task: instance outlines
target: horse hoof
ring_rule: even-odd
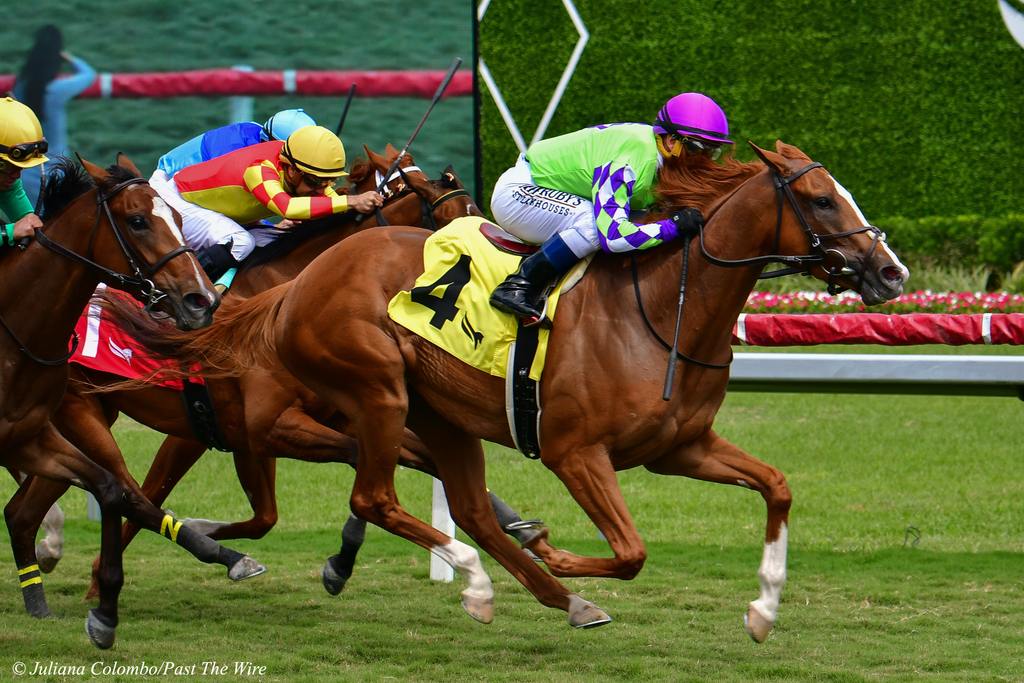
[[[41,542],[36,545],[35,552],[39,568],[42,573],[47,574],[53,571],[61,558],[61,554],[57,553],[53,553],[49,545]]]
[[[613,620],[609,615],[592,603],[583,599],[577,595],[572,594],[569,596],[570,602],[568,613],[568,620],[571,626],[584,629],[593,628],[609,623]]]
[[[772,629],[774,622],[768,619],[757,610],[751,602],[747,612],[744,616],[744,623],[745,629],[749,636],[757,643],[763,643]]]
[[[462,593],[462,607],[472,618],[481,623],[485,624],[489,624],[493,621],[494,615],[494,602],[493,597],[483,598],[475,597]]]
[[[98,649],[108,649],[113,646],[115,639],[115,632],[116,626],[109,626],[103,622],[95,610],[90,610],[85,625],[85,630],[91,641]]]
[[[322,582],[325,589],[330,595],[335,596],[341,593],[345,586],[349,577],[341,575],[333,569],[329,559],[323,567],[321,574]]]
[[[239,581],[251,578],[262,574],[266,572],[266,567],[251,557],[246,555],[232,566],[227,574],[232,581]]]

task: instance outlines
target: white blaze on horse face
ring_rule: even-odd
[[[463,595],[482,600],[492,600],[494,594],[491,580],[483,568],[477,551],[469,546],[452,538],[446,545],[435,546],[430,549],[432,553],[446,562],[467,579],[468,587],[463,591]]]
[[[177,240],[181,246],[186,246],[183,234],[179,228],[174,218],[172,210],[161,197],[155,195],[152,199],[153,206],[152,215],[161,220],[166,224],[168,229]],[[188,258],[193,268],[196,281],[201,284],[203,281],[203,277],[198,268],[198,263],[195,258]],[[206,291],[203,293],[207,295],[212,295],[212,292]]]
[[[786,580],[786,564],[788,533],[787,525],[782,522],[777,540],[765,544],[762,561],[758,573],[761,590],[759,599],[751,603],[751,606],[772,623],[776,620],[782,589]]]
[[[160,196],[154,196],[152,199],[153,207],[152,214],[156,217],[164,221],[168,229],[177,240],[181,246],[185,246],[184,238],[173,217],[173,212]]]
[[[866,226],[870,225],[850,192],[838,182],[835,178],[830,175],[832,181],[838,194],[846,200],[860,221],[862,226]],[[904,282],[909,278],[909,271],[895,254],[884,241],[878,240],[879,245],[903,274]]]

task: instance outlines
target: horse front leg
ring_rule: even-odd
[[[31,616],[42,618],[50,615],[43,588],[41,573],[48,571],[34,542],[40,524],[56,505],[55,501],[59,499],[68,488],[69,483],[38,477],[24,477],[18,490],[6,506],[4,512],[13,553],[18,571],[19,582],[26,610]],[[55,559],[48,567],[52,570]]]
[[[42,573],[49,573],[53,571],[62,556],[64,538],[63,531],[65,516],[59,504],[56,502],[67,488],[66,485],[63,490],[53,498],[53,503],[46,511],[40,522],[38,518],[38,511],[33,504],[30,515],[36,521],[16,521],[15,525],[25,525],[26,530],[30,524],[32,529],[33,539],[40,526],[44,532],[44,536],[35,544],[35,559]],[[24,474],[9,468],[7,469],[19,486],[27,479]],[[12,525],[8,522],[9,530]],[[12,514],[19,514],[13,510]]]
[[[538,555],[555,576],[576,577],[580,576],[631,579],[642,569],[646,559],[645,546],[634,524],[618,484],[617,477],[606,448],[598,445],[582,447],[568,439],[550,439],[545,442],[541,461],[556,474],[576,501],[603,535],[614,553],[614,557],[606,558],[583,556],[552,546],[548,541],[548,532],[546,528],[523,546]]]
[[[650,471],[660,474],[684,476],[700,480],[750,488],[760,493],[766,502],[767,515],[763,555],[759,569],[760,595],[758,599],[750,603],[744,618],[746,632],[757,642],[764,642],[775,623],[782,590],[786,580],[788,530],[788,518],[791,505],[791,493],[784,476],[779,470],[755,458],[712,431],[708,431],[699,440],[668,453],[646,465]]]
[[[185,523],[194,529],[217,540],[240,538],[259,539],[266,535],[275,525],[278,519],[276,500],[276,460],[268,455],[250,451],[246,448],[236,450],[233,455],[236,474],[252,510],[253,514],[250,519],[237,522],[227,522],[193,518],[185,519]]]

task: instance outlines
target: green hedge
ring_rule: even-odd
[[[820,0],[813,2],[738,0],[726,3],[697,0],[575,0],[592,37],[547,132],[548,137],[596,123],[627,120],[650,121],[665,98],[681,90],[699,90],[714,96],[726,109],[735,138],[770,146],[777,137],[797,145],[826,166],[853,192],[869,218],[880,216],[1006,215],[1019,210],[1024,190],[1024,169],[1018,147],[1024,137],[1024,52],[1006,31],[996,0]],[[578,37],[560,1],[504,0],[491,4],[480,26],[480,50],[525,135],[529,140]],[[481,128],[484,186],[488,191],[499,174],[514,161],[517,151],[489,94],[482,93]],[[753,158],[741,145],[740,158]]]
[[[978,215],[968,215],[915,218],[895,217],[878,222],[887,233],[889,243],[905,262],[944,267],[984,267],[1003,272],[1009,271],[1024,260],[1024,212],[998,217],[985,217]]]

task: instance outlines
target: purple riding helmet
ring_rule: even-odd
[[[709,97],[701,93],[687,92],[675,96],[668,100],[659,112],[653,126],[654,132],[658,134],[676,134],[688,137],[702,139],[717,145],[734,143],[728,136],[728,122],[722,109]]]

